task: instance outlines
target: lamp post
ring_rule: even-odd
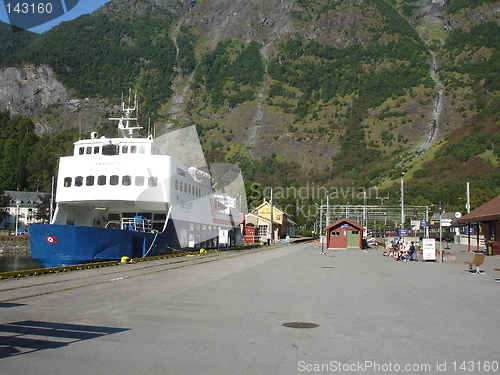
[[[20,202],[17,198],[15,202],[16,204],[16,211],[15,228],[15,236],[19,235],[18,234],[18,223],[19,211],[19,207],[21,202]]]
[[[401,192],[400,190],[401,196],[401,227],[403,230],[404,226],[405,219],[404,216],[404,181],[402,176],[401,179]],[[404,176],[404,171],[403,174]]]
[[[442,210],[443,206],[441,202],[438,203],[438,207],[440,210],[439,216],[440,218],[439,230],[440,240],[440,244],[439,248],[440,252],[441,262],[443,261],[442,246]]]

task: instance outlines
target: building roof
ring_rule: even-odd
[[[266,201],[265,201],[262,203],[254,209],[252,211],[256,212],[263,208],[263,207],[267,207],[271,208],[271,203]],[[280,208],[275,205],[277,204],[273,204],[273,210],[276,211],[277,211],[282,214],[286,214],[285,212],[280,209]]]
[[[500,195],[486,203],[467,214],[463,216],[459,219],[457,221],[461,224],[500,220]]]
[[[441,219],[452,219],[453,221],[456,219],[453,212],[443,212],[440,216],[440,213],[435,213],[432,215],[430,220],[433,221],[438,221]]]
[[[43,197],[50,193],[40,192],[36,192],[14,191],[5,191],[3,196],[7,197],[8,205],[10,207],[16,206],[16,200],[18,200],[21,207],[34,207],[42,203]]]
[[[361,231],[364,231],[365,229],[359,225],[347,219],[342,219],[334,223],[323,229],[323,230],[327,230],[333,227],[337,227],[344,223],[346,223],[355,228],[356,228]]]

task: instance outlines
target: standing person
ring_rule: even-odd
[[[413,241],[411,241],[410,248],[411,259],[415,261],[418,261],[418,255]]]
[[[267,245],[270,246],[271,237],[270,234],[267,234]]]

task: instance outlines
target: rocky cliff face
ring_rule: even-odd
[[[38,119],[35,124],[37,135],[49,134],[68,126],[79,127],[83,130],[100,125],[102,121],[106,121],[103,117],[104,111],[117,110],[111,107],[103,100],[83,98],[72,98],[70,91],[66,89],[62,83],[57,80],[51,68],[45,65],[38,66],[26,65],[21,67],[11,67],[0,70],[0,110],[7,110],[13,115],[17,114]]]
[[[51,68],[45,65],[36,67],[31,65],[27,65],[22,67],[12,67],[4,69],[0,71],[0,110],[8,110],[13,114],[20,114],[24,116],[31,116],[40,114],[43,109],[50,105],[58,103],[62,103],[69,99],[70,94],[60,82],[58,82]]]

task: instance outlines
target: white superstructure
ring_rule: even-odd
[[[132,109],[122,106],[125,117],[111,119],[119,121],[119,130],[123,133],[123,138],[114,138],[98,137],[97,133],[92,133],[91,139],[75,141],[73,155],[61,158],[59,168],[56,199],[57,207],[52,224],[115,228],[123,229],[128,222],[135,217],[142,217],[150,223],[149,228],[160,231],[164,230],[168,220],[173,215],[176,220],[192,221],[195,211],[200,222],[210,223],[217,212],[227,214],[228,208],[211,202],[213,198],[212,184],[210,175],[194,167],[186,168],[176,158],[161,154],[151,138],[135,138],[135,131],[142,127],[129,125],[137,119],[131,117]],[[138,106],[135,102],[133,110]]]

